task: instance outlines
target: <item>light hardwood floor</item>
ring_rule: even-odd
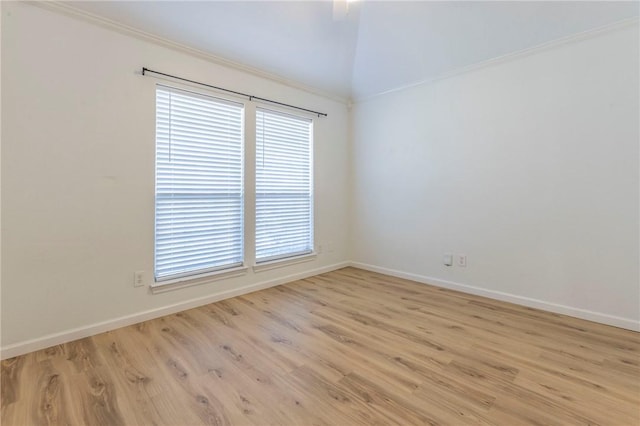
[[[640,334],[590,322],[433,287],[352,268],[336,271],[3,361],[2,366],[2,425],[82,424],[87,425],[204,425],[298,425],[529,424],[560,425],[575,424],[640,425]]]

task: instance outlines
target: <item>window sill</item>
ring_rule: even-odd
[[[257,264],[252,267],[254,273],[260,272],[283,267],[315,260],[318,255],[314,252],[306,254],[274,260],[260,263]]]
[[[193,286],[205,284],[215,281],[246,275],[248,269],[245,265],[232,268],[196,275],[169,280],[161,282],[157,282],[150,285],[151,294],[157,294]]]

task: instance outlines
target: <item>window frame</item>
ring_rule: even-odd
[[[316,249],[317,215],[315,167],[316,155],[315,141],[316,137],[316,115],[299,111],[292,113],[290,109],[242,97],[225,94],[221,95],[219,92],[172,81],[173,82],[156,82],[152,83],[153,108],[151,112],[154,132],[153,141],[154,175],[153,180],[154,194],[153,249],[152,266],[154,278],[149,286],[152,294],[158,294],[188,287],[209,284],[216,281],[236,278],[246,275],[250,268],[256,273],[315,260],[318,253]],[[243,257],[241,265],[216,269],[200,273],[189,273],[182,276],[156,281],[155,276],[155,225],[156,209],[155,200],[157,140],[156,120],[157,110],[157,90],[159,86],[172,90],[184,91],[199,96],[210,97],[224,101],[243,105],[242,130],[242,178],[243,186],[242,197],[243,207],[242,211]],[[310,120],[311,124],[310,139],[310,188],[312,192],[311,201],[311,230],[312,234],[311,251],[307,253],[256,262],[256,182],[257,130],[256,126],[258,109],[264,109],[277,113]]]
[[[245,274],[247,270],[247,191],[247,126],[248,104],[244,99],[237,99],[227,96],[221,96],[217,93],[205,90],[195,90],[190,87],[185,87],[181,84],[171,84],[155,83],[153,87],[154,103],[154,182],[153,261],[153,280],[150,286],[153,293],[158,293],[170,290],[233,277]],[[158,112],[157,95],[159,89],[170,91],[184,92],[195,97],[208,98],[225,103],[235,104],[241,106],[240,141],[240,180],[241,184],[240,199],[240,212],[241,216],[240,225],[241,260],[227,265],[171,275],[164,278],[156,278],[156,250],[157,238],[156,231],[157,209],[157,190],[158,168],[157,160],[158,150],[157,116]]]
[[[257,103],[253,113],[254,124],[253,145],[253,194],[253,263],[252,268],[254,272],[264,271],[314,260],[317,256],[316,245],[317,226],[316,219],[316,190],[315,167],[316,152],[315,152],[316,118],[314,114],[296,111],[294,113],[288,109],[282,108],[269,104]],[[257,168],[258,142],[257,122],[258,110],[262,110],[280,115],[292,117],[296,119],[308,120],[310,122],[309,143],[309,169],[310,189],[311,193],[310,200],[311,204],[310,213],[310,243],[311,249],[307,252],[301,252],[289,254],[271,256],[261,259],[257,259],[257,228],[256,224],[257,220]]]

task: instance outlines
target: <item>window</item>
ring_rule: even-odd
[[[264,262],[304,254],[311,253],[313,246],[313,193],[312,170],[312,120],[258,108],[256,118],[256,262]]]
[[[155,277],[158,282],[243,265],[243,105],[185,91],[157,85],[156,96],[156,167],[155,216]]]

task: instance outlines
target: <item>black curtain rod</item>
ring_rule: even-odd
[[[304,111],[318,115],[318,117],[322,116],[327,117],[326,113],[319,112],[296,106],[276,101],[231,90],[207,84],[184,78],[156,71],[143,67],[142,70],[143,77],[147,72],[160,75],[187,82],[203,86],[217,90],[237,95],[246,97],[250,100],[257,100],[291,108]]]

